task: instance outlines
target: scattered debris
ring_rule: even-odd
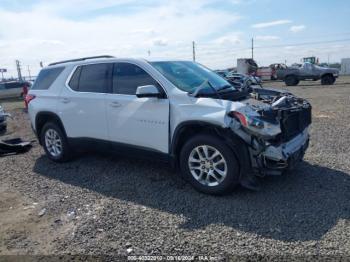
[[[32,142],[26,142],[19,138],[13,138],[15,139],[3,140],[5,141],[0,141],[0,156],[10,155],[24,153],[30,150],[32,146]]]
[[[42,208],[38,214],[39,217],[42,217],[46,212],[46,208],[43,208],[43,210]]]

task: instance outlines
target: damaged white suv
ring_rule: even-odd
[[[63,162],[69,160],[75,152],[82,150],[109,150],[123,154],[140,155],[154,159],[163,159],[181,168],[181,173],[197,190],[212,194],[222,194],[231,191],[238,183],[248,187],[254,187],[255,176],[260,176],[281,174],[303,158],[309,140],[308,127],[311,122],[311,106],[306,100],[296,97],[289,93],[257,87],[242,90],[233,86],[217,74],[202,65],[188,61],[156,61],[152,62],[140,59],[121,59],[105,56],[78,59],[54,63],[42,70],[27,97],[32,126],[48,156],[52,161]]]

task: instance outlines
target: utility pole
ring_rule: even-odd
[[[195,41],[192,42],[193,52],[193,60],[195,63],[196,59],[195,46]]]
[[[254,41],[252,37],[251,42],[251,56],[253,60],[254,58]]]
[[[31,80],[31,74],[29,65],[27,65],[28,74],[29,76],[29,80]]]
[[[328,52],[328,60],[327,58],[328,62],[328,66],[329,68],[330,60],[330,54]]]
[[[21,81],[24,79],[22,79],[21,68],[20,61],[18,60],[16,60],[16,66],[18,74],[18,78],[20,82]]]

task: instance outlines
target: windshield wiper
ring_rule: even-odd
[[[219,91],[231,88],[233,88],[233,86],[231,85],[226,85],[222,86],[216,90],[219,92]]]
[[[208,78],[207,80],[206,78],[200,85],[196,87],[194,91],[188,94],[194,97],[196,97],[198,95],[199,91],[206,87],[206,86],[209,82]]]
[[[194,97],[197,97],[200,91],[203,89],[207,87],[207,85],[211,88],[219,99],[221,99],[221,97],[217,90],[215,89],[208,79],[204,80],[202,84],[201,84],[197,87],[195,89],[193,93],[190,93],[188,94]]]

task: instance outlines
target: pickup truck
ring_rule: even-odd
[[[285,68],[277,69],[276,74],[278,80],[283,80],[287,86],[294,86],[298,85],[300,80],[311,80],[316,81],[321,79],[321,85],[332,85],[335,81],[339,74],[339,69],[329,68],[323,67],[309,63],[305,63],[300,67],[289,67]]]

